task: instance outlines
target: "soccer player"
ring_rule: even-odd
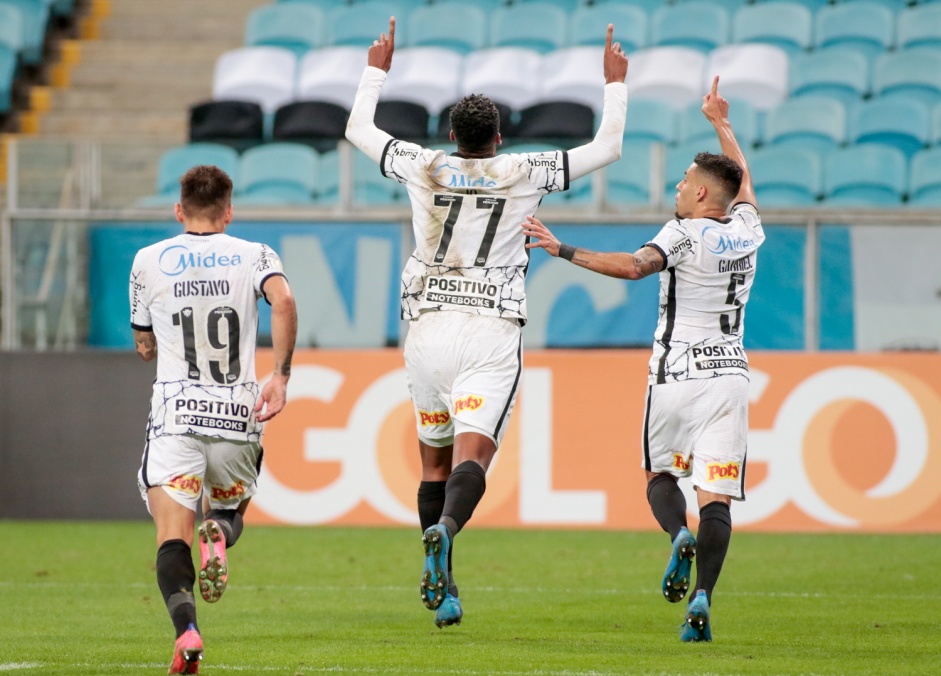
[[[200,593],[207,602],[217,602],[226,588],[227,575],[226,549],[237,543],[262,461],[261,424],[277,415],[285,404],[297,326],[295,303],[277,254],[267,246],[232,237],[224,233],[232,218],[232,180],[215,166],[197,166],[184,173],[174,215],[184,226],[184,233],[138,251],[130,275],[131,324],[138,354],[147,362],[157,358],[147,437],[137,484],[157,528],[157,581],[178,637],[169,674],[197,674],[204,648],[197,624],[193,587],[196,577],[191,553],[197,504],[202,497],[205,517],[199,528]],[[275,367],[262,387],[256,380],[254,362],[259,296],[272,305],[271,325]]]
[[[436,611],[435,624],[440,627],[461,622],[463,612],[451,569],[451,542],[468,521],[484,493],[487,470],[505,432],[514,403],[522,367],[521,327],[526,319],[525,275],[529,264],[524,238],[517,225],[525,215],[534,213],[545,194],[568,189],[569,182],[619,159],[627,104],[627,58],[618,43],[612,43],[613,26],[609,25],[602,61],[605,82],[603,115],[594,140],[570,151],[496,155],[500,142],[498,109],[486,96],[468,94],[450,110],[451,138],[458,145],[455,155],[395,139],[374,125],[375,107],[393,57],[395,21],[392,17],[388,31],[372,44],[345,134],[350,141],[378,164],[384,176],[405,184],[411,201],[416,247],[402,273],[401,315],[410,322],[404,350],[409,389],[415,412],[423,476],[418,491],[418,512],[423,534],[425,562],[420,591],[426,607]]]
[[[709,608],[731,537],[730,500],[743,500],[748,412],[748,361],[742,345],[745,307],[755,275],[757,251],[764,237],[748,166],[728,120],[728,102],[718,93],[718,76],[703,101],[702,111],[715,128],[723,154],[699,153],[676,188],[676,213],[653,240],[632,254],[596,252],[560,243],[543,224],[533,217],[523,223],[523,233],[535,239],[528,248],[541,248],[584,268],[613,277],[636,280],[657,272],[660,276],[660,311],[649,368],[646,408],[642,440],[648,502],[659,525],[669,533],[674,547],[661,586],[670,603],[682,600],[688,590],[692,561],[698,550],[696,586],[681,634],[682,641],[711,641]],[[697,540],[687,528],[686,503],[676,479],[691,476],[696,490],[700,520]]]

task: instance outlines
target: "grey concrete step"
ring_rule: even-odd
[[[173,112],[157,113],[144,112],[133,114],[128,114],[121,111],[114,111],[110,114],[92,111],[86,112],[52,111],[42,116],[40,124],[40,133],[51,136],[104,139],[120,138],[163,139],[183,143],[188,136],[188,116],[185,109]]]
[[[175,87],[172,96],[168,96],[165,90],[153,87],[111,87],[51,90],[51,110],[59,112],[99,111],[109,112],[121,110],[129,114],[138,114],[142,112],[156,112],[176,114],[183,110],[188,110],[190,106],[211,99],[211,89],[201,82],[184,87]]]

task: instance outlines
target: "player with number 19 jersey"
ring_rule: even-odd
[[[131,323],[134,330],[154,331],[160,357],[153,392],[148,430],[149,440],[166,435],[195,434],[241,441],[259,441],[262,427],[255,419],[254,409],[259,392],[254,363],[258,316],[257,304],[265,280],[274,275],[284,275],[279,256],[268,246],[235,238],[223,233],[205,234],[184,233],[140,250],[134,260],[130,280]]]

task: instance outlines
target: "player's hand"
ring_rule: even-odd
[[[606,41],[603,60],[604,68],[604,75],[606,83],[624,82],[627,74],[628,66],[628,59],[619,42],[612,43],[614,26],[610,23],[607,28]]]
[[[541,248],[552,256],[556,257],[559,255],[560,243],[542,222],[533,216],[527,216],[526,221],[521,224],[523,234],[531,238],[531,241],[524,246],[528,249]]]
[[[703,97],[702,111],[708,120],[714,124],[728,119],[729,102],[718,93],[719,75],[714,77],[711,91]]]
[[[380,36],[368,49],[368,65],[381,69],[386,72],[390,71],[394,46],[395,24],[395,18],[394,16],[390,18],[388,38],[384,32]]]
[[[274,373],[263,387],[255,407],[256,420],[259,422],[265,422],[276,416],[284,407],[286,403],[287,381],[287,377]]]

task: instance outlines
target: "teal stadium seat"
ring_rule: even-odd
[[[467,0],[435,0],[432,2],[426,3],[427,4],[452,6],[455,5],[466,5],[471,4],[475,7],[482,10],[486,13],[490,13],[509,4],[508,0],[476,0],[472,3],[468,3]]]
[[[807,8],[812,14],[829,5],[830,0],[753,0],[756,2],[763,4],[768,4],[768,3],[784,1],[799,4]]]
[[[728,42],[729,36],[729,15],[723,7],[704,0],[675,5],[666,5],[653,13],[650,19],[650,45],[655,46],[678,46],[696,49],[702,52],[708,52],[715,48]]]
[[[892,146],[902,151],[909,158],[929,144],[931,136],[931,114],[929,106],[918,100],[897,96],[879,98],[864,102],[850,111],[849,128],[849,142],[854,143],[877,143]]]
[[[581,7],[571,15],[571,45],[576,46],[604,46],[607,24],[613,23],[615,28],[614,40],[619,42],[626,53],[631,54],[636,50],[648,45],[648,15],[642,8],[630,5],[594,5],[587,7]]]
[[[655,144],[648,141],[637,141],[625,139],[620,159],[605,168],[606,201],[613,206],[622,205],[632,207],[640,205],[650,205],[651,185],[657,185],[657,177],[651,174],[652,154],[655,150]]]
[[[380,33],[388,33],[389,16],[396,16],[396,43],[408,44],[407,21],[396,3],[383,0],[370,0],[352,5],[342,5],[337,7],[328,14],[327,25],[327,45],[369,47]]]
[[[404,185],[382,175],[378,165],[358,149],[353,149],[353,200],[355,204],[363,206],[376,206],[393,205],[407,201],[407,195]]]
[[[909,205],[916,207],[938,207],[941,203],[941,146],[929,149],[923,150],[914,155],[911,160],[909,188]]]
[[[50,7],[53,16],[58,17],[71,17],[74,7],[74,0],[52,0]]]
[[[315,203],[320,206],[328,206],[335,205],[339,200],[340,167],[339,152],[335,149],[323,152],[319,155],[320,173],[314,196]]]
[[[11,5],[6,5],[0,2],[0,116],[6,115],[12,108],[12,98],[13,86],[17,71],[18,55],[22,47],[22,21],[19,9]]]
[[[580,6],[587,4],[584,0],[514,0],[512,4],[519,5],[533,3],[541,3],[557,7],[568,13],[573,13]]]
[[[261,205],[297,205],[312,204],[319,178],[319,158],[313,149],[303,144],[274,142],[260,145],[245,151],[240,158],[239,170],[233,202],[238,206]]]
[[[815,19],[814,45],[816,50],[825,50],[833,48],[851,48],[859,51],[871,60],[895,45],[896,14],[883,4],[871,1],[860,1],[823,7],[817,13]]]
[[[748,101],[737,99],[730,99],[729,118],[738,140],[742,147],[752,146],[759,138],[759,123],[757,111]],[[712,138],[715,134],[714,128],[702,113],[702,105],[697,102],[682,110],[678,117],[678,141],[683,144]],[[636,102],[631,102],[632,107]]]
[[[937,145],[941,144],[941,103],[934,105],[932,112],[932,129],[930,141],[930,145]]]
[[[766,145],[785,145],[808,148],[821,152],[828,151],[845,143],[847,136],[847,117],[845,107],[836,99],[806,96],[788,100],[768,112],[765,120],[764,141]]]
[[[42,60],[45,37],[50,15],[50,5],[44,0],[2,0],[4,4],[12,5],[20,11],[23,41],[20,56],[21,62],[25,65],[38,65]]]
[[[898,13],[897,41],[899,50],[920,47],[941,48],[941,2],[931,5],[922,5],[904,9]]]
[[[138,200],[138,206],[149,207],[164,207],[176,203],[179,199],[180,189],[179,178],[192,167],[200,165],[215,165],[224,171],[234,180],[236,179],[239,160],[238,152],[225,145],[210,143],[192,143],[167,150],[161,156],[159,161],[155,195]]]
[[[873,72],[873,94],[878,96],[903,95],[920,99],[931,106],[941,101],[941,50],[926,48],[915,48],[884,54],[875,61]]]
[[[910,0],[839,0],[837,4],[855,4],[861,1],[874,1],[885,6],[894,13],[897,13],[903,9],[909,4]]]
[[[772,207],[781,208],[814,206],[822,189],[822,162],[819,154],[810,149],[784,146],[772,146],[757,149],[750,154],[748,161],[759,208]]]
[[[271,46],[289,49],[299,58],[308,51],[323,45],[325,38],[325,17],[322,10],[314,6],[296,3],[265,5],[251,12],[246,21],[245,46]]]
[[[894,148],[875,144],[862,144],[834,150],[826,155],[824,162],[824,206],[871,207],[891,207],[900,206],[907,186],[907,163],[904,153]]]
[[[809,53],[796,55],[791,59],[789,72],[791,97],[820,96],[834,98],[849,106],[859,103],[871,90],[870,63],[866,56],[860,51],[846,47],[835,47]]]
[[[24,43],[24,39],[23,22],[21,10],[17,7],[11,4],[6,3],[5,0],[0,0],[0,45],[4,46],[11,50],[17,54],[23,49]]]
[[[634,144],[639,142],[671,145],[677,142],[677,114],[673,106],[666,102],[655,99],[639,98],[632,98],[629,103],[626,123],[624,133],[624,141]]]
[[[664,0],[594,0],[593,5],[607,7],[613,5],[626,5],[639,7],[649,14],[651,14],[658,9],[664,4]]]
[[[732,20],[732,41],[736,43],[758,42],[772,45],[782,48],[791,55],[808,49],[812,41],[813,13],[804,6],[793,2],[770,2],[762,4],[745,6],[735,13]]]
[[[486,13],[476,5],[456,4],[438,4],[419,7],[412,11],[408,18],[409,46],[441,47],[456,51],[462,54],[486,47],[488,38],[487,31],[488,22]]]
[[[492,13],[490,26],[491,44],[496,47],[516,47],[534,50],[542,54],[567,46],[569,15],[565,10],[550,4],[534,2],[530,4],[514,5],[496,10]]]
[[[752,0],[708,0],[710,3],[723,8],[728,12],[730,18],[736,11],[747,4],[752,3]],[[686,4],[690,2],[700,2],[703,0],[675,0],[675,4],[680,5]]]

